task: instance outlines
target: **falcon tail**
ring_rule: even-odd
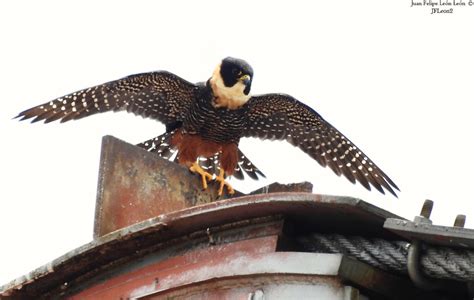
[[[168,132],[161,135],[138,144],[137,146],[146,150],[157,154],[163,158],[174,162],[178,162],[178,157],[175,155],[177,150],[171,146],[171,138],[175,130]],[[242,152],[239,148],[238,153],[239,161],[232,176],[240,180],[244,180],[244,173],[248,175],[251,179],[257,180],[261,177],[266,177]],[[217,153],[210,157],[199,157],[198,162],[199,166],[205,170],[213,174],[219,174],[219,169],[220,153]]]

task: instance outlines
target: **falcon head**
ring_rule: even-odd
[[[250,90],[253,77],[253,68],[245,61],[237,58],[227,57],[221,61],[221,62],[216,68],[210,80],[210,84],[215,97],[214,106],[217,107],[225,107],[231,109],[235,109],[240,107],[246,103],[250,97]]]

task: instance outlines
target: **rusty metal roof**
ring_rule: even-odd
[[[209,192],[196,190],[199,180],[184,168],[111,137],[105,137],[103,143],[94,233],[94,240],[11,282],[0,288],[1,298],[49,298],[79,295],[78,298],[99,297],[117,298],[140,294],[140,299],[157,299],[165,295],[177,295],[176,286],[181,279],[184,285],[196,283],[199,277],[201,286],[191,285],[185,293],[192,293],[205,287],[216,287],[212,280],[216,276],[239,276],[244,281],[253,275],[256,282],[267,282],[260,274],[273,272],[272,261],[291,259],[271,277],[282,282],[311,281],[324,274],[328,284],[344,288],[339,280],[333,280],[336,275],[368,290],[374,290],[385,295],[394,295],[408,299],[414,297],[429,299],[434,294],[426,293],[422,294],[407,280],[381,271],[357,261],[335,254],[323,258],[312,252],[312,266],[297,265],[298,261],[305,261],[309,253],[299,253],[292,237],[309,232],[334,233],[382,238],[388,240],[396,239],[396,235],[382,226],[387,218],[403,219],[393,214],[356,198],[314,194],[301,191],[311,191],[311,186],[306,183],[291,185],[274,185],[258,190],[259,194],[245,195],[216,201],[216,189],[211,184]],[[207,270],[208,277],[196,276],[196,264]],[[238,267],[224,268],[226,262],[234,264],[241,258],[246,260]],[[332,261],[339,266],[337,272],[330,268],[325,262]],[[194,263],[194,269],[178,267],[190,261]],[[306,267],[314,273],[310,279],[304,271]],[[362,278],[356,269],[371,275]],[[212,269],[212,265],[221,263],[219,269]],[[253,269],[248,267],[249,262],[253,264]],[[236,258],[235,253],[243,255]]]
[[[293,221],[297,230],[309,231],[310,230],[338,232],[390,238],[394,238],[393,234],[383,230],[382,226],[386,218],[397,216],[360,200],[352,198],[304,193],[275,193],[273,194],[255,195],[223,200],[188,208],[149,219],[104,235],[85,245],[80,247],[20,278],[2,287],[2,295],[38,295],[61,286],[66,282],[72,282],[105,266],[118,263],[123,263],[138,256],[148,253],[163,243],[198,232],[206,231],[207,228],[218,228],[227,224],[241,221],[250,223],[252,219],[273,216],[284,216]]]

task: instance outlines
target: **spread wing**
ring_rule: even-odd
[[[246,104],[249,111],[246,127],[243,133],[244,137],[257,137],[263,139],[270,139],[285,140],[302,150],[324,167],[329,166],[339,177],[342,173],[352,183],[359,182],[370,191],[371,185],[384,194],[384,188],[396,196],[394,189],[399,190],[395,183],[380,169],[355,145],[311,108],[288,95],[282,94],[266,94],[252,97]]]
[[[132,75],[115,81],[109,82],[72,93],[24,111],[17,116],[22,120],[33,118],[32,123],[42,120],[46,123],[60,119],[63,122],[79,119],[100,112],[125,110],[144,117],[149,117],[167,124],[180,121],[193,100],[195,85],[171,73],[163,71]]]

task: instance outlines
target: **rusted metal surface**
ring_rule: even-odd
[[[208,190],[201,190],[201,179],[188,171],[185,167],[161,158],[154,154],[110,136],[105,136],[103,140],[99,176],[94,233],[94,237],[99,237],[111,232],[156,216],[200,204],[228,198],[227,194],[218,198],[217,193],[217,186],[214,182],[210,182]],[[309,182],[286,185],[275,183],[254,192],[251,194],[279,192],[312,192],[312,186]],[[242,192],[236,191],[235,197],[244,195]]]
[[[269,185],[256,190],[248,194],[251,194],[249,195],[264,194],[270,193],[293,192],[298,192],[311,193],[313,188],[313,185],[309,182],[300,182],[302,183],[283,184],[277,183],[273,183]]]
[[[90,272],[94,274],[108,268],[112,265],[118,265],[150,252],[161,243],[166,243],[178,238],[187,239],[191,233],[200,232],[200,235],[207,238],[206,228],[225,226],[236,222],[242,226],[252,219],[280,215],[293,224],[293,231],[326,231],[392,238],[392,234],[383,231],[382,225],[386,217],[396,217],[395,215],[360,200],[352,198],[302,193],[276,193],[242,197],[218,201],[185,209],[156,217],[108,234],[63,256],[2,288],[2,295],[40,295],[47,291],[62,288],[66,282],[70,282],[63,290],[67,290],[75,284],[70,283],[78,278],[86,278]]]
[[[47,299],[61,297],[72,289],[82,288],[103,279],[102,274],[110,274],[115,267],[126,265],[130,262],[137,261],[148,255],[157,251],[166,252],[168,257],[178,255],[187,249],[192,249],[201,247],[206,249],[211,243],[211,238],[214,245],[229,243],[245,239],[256,239],[269,236],[276,236],[282,233],[282,217],[276,216],[223,224],[222,226],[209,227],[204,224],[183,224],[183,219],[168,220],[167,225],[157,220],[149,220],[109,234],[74,250],[25,276],[10,283],[0,289],[0,298],[9,296],[15,299],[19,297],[32,297],[36,299]],[[276,242],[275,238],[268,247],[275,249]],[[199,232],[193,228],[202,228]]]
[[[408,240],[418,240],[428,244],[442,246],[457,247],[467,249],[474,249],[474,230],[460,227],[452,227],[433,225],[431,223],[413,222],[406,220],[401,220],[397,218],[388,218],[385,222],[383,227],[399,235]]]
[[[152,299],[159,296],[163,297],[171,291],[182,289],[195,288],[201,285],[232,277],[245,277],[249,280],[264,274],[277,278],[277,282],[285,282],[282,275],[315,275],[319,278],[325,275],[325,287],[337,291],[342,286],[335,277],[340,263],[340,255],[307,253],[273,252],[276,241],[273,237],[248,240],[196,250],[159,263],[149,265],[143,268],[113,278],[75,295],[70,299],[117,299],[122,298],[143,299]]]
[[[336,276],[312,275],[298,275],[298,271],[293,274],[275,274],[270,272],[246,276],[229,276],[188,285],[180,286],[172,289],[156,292],[144,297],[137,297],[136,299],[210,299],[318,299],[327,300],[342,299],[351,299],[345,298],[349,291],[345,289],[346,287],[340,282]]]
[[[146,300],[169,299],[217,300],[226,299],[245,299],[253,300],[276,299],[314,299],[323,300],[327,299],[354,300],[359,300],[359,293],[357,289],[348,286],[344,286],[329,276],[305,275],[281,274],[276,275],[268,274],[263,275],[242,276],[209,281],[194,285],[184,286],[175,290],[161,292],[145,297],[137,298]]]
[[[199,176],[194,176],[185,168],[175,163],[160,158],[155,154],[151,153],[110,136],[105,136],[103,140],[100,166],[94,232],[95,237],[102,236],[113,231],[159,215],[203,203],[214,201],[217,197],[216,185],[210,184],[208,190],[204,192],[200,190],[201,182]]]
[[[291,242],[291,236],[309,232],[327,232],[393,239],[395,235],[381,228],[385,219],[399,217],[358,199],[306,193],[271,193],[275,191],[310,191],[312,187],[306,183],[291,185],[273,184],[256,192],[265,194],[238,197],[216,201],[216,188],[211,185],[207,192],[200,191],[200,178],[179,165],[159,158],[155,155],[111,137],[104,137],[93,241],[68,253],[46,265],[0,288],[0,298],[25,298],[46,299],[70,296],[81,298],[159,297],[173,294],[179,285],[185,286],[184,295],[190,291],[213,285],[217,295],[224,292],[215,278],[225,280],[235,276],[228,284],[241,284],[247,280],[266,282],[262,274],[275,273],[275,280],[280,280],[288,292],[298,286],[304,289],[301,279],[317,280],[327,287],[332,283],[337,295],[347,298],[348,288],[341,285],[333,271],[323,271],[318,267],[336,265],[328,263],[337,256],[323,256],[319,254],[300,253]],[[246,288],[241,293],[253,293],[256,298],[259,291]],[[275,285],[266,285],[271,290],[285,293]],[[352,290],[352,298],[357,299]],[[296,251],[291,253],[284,250]]]

